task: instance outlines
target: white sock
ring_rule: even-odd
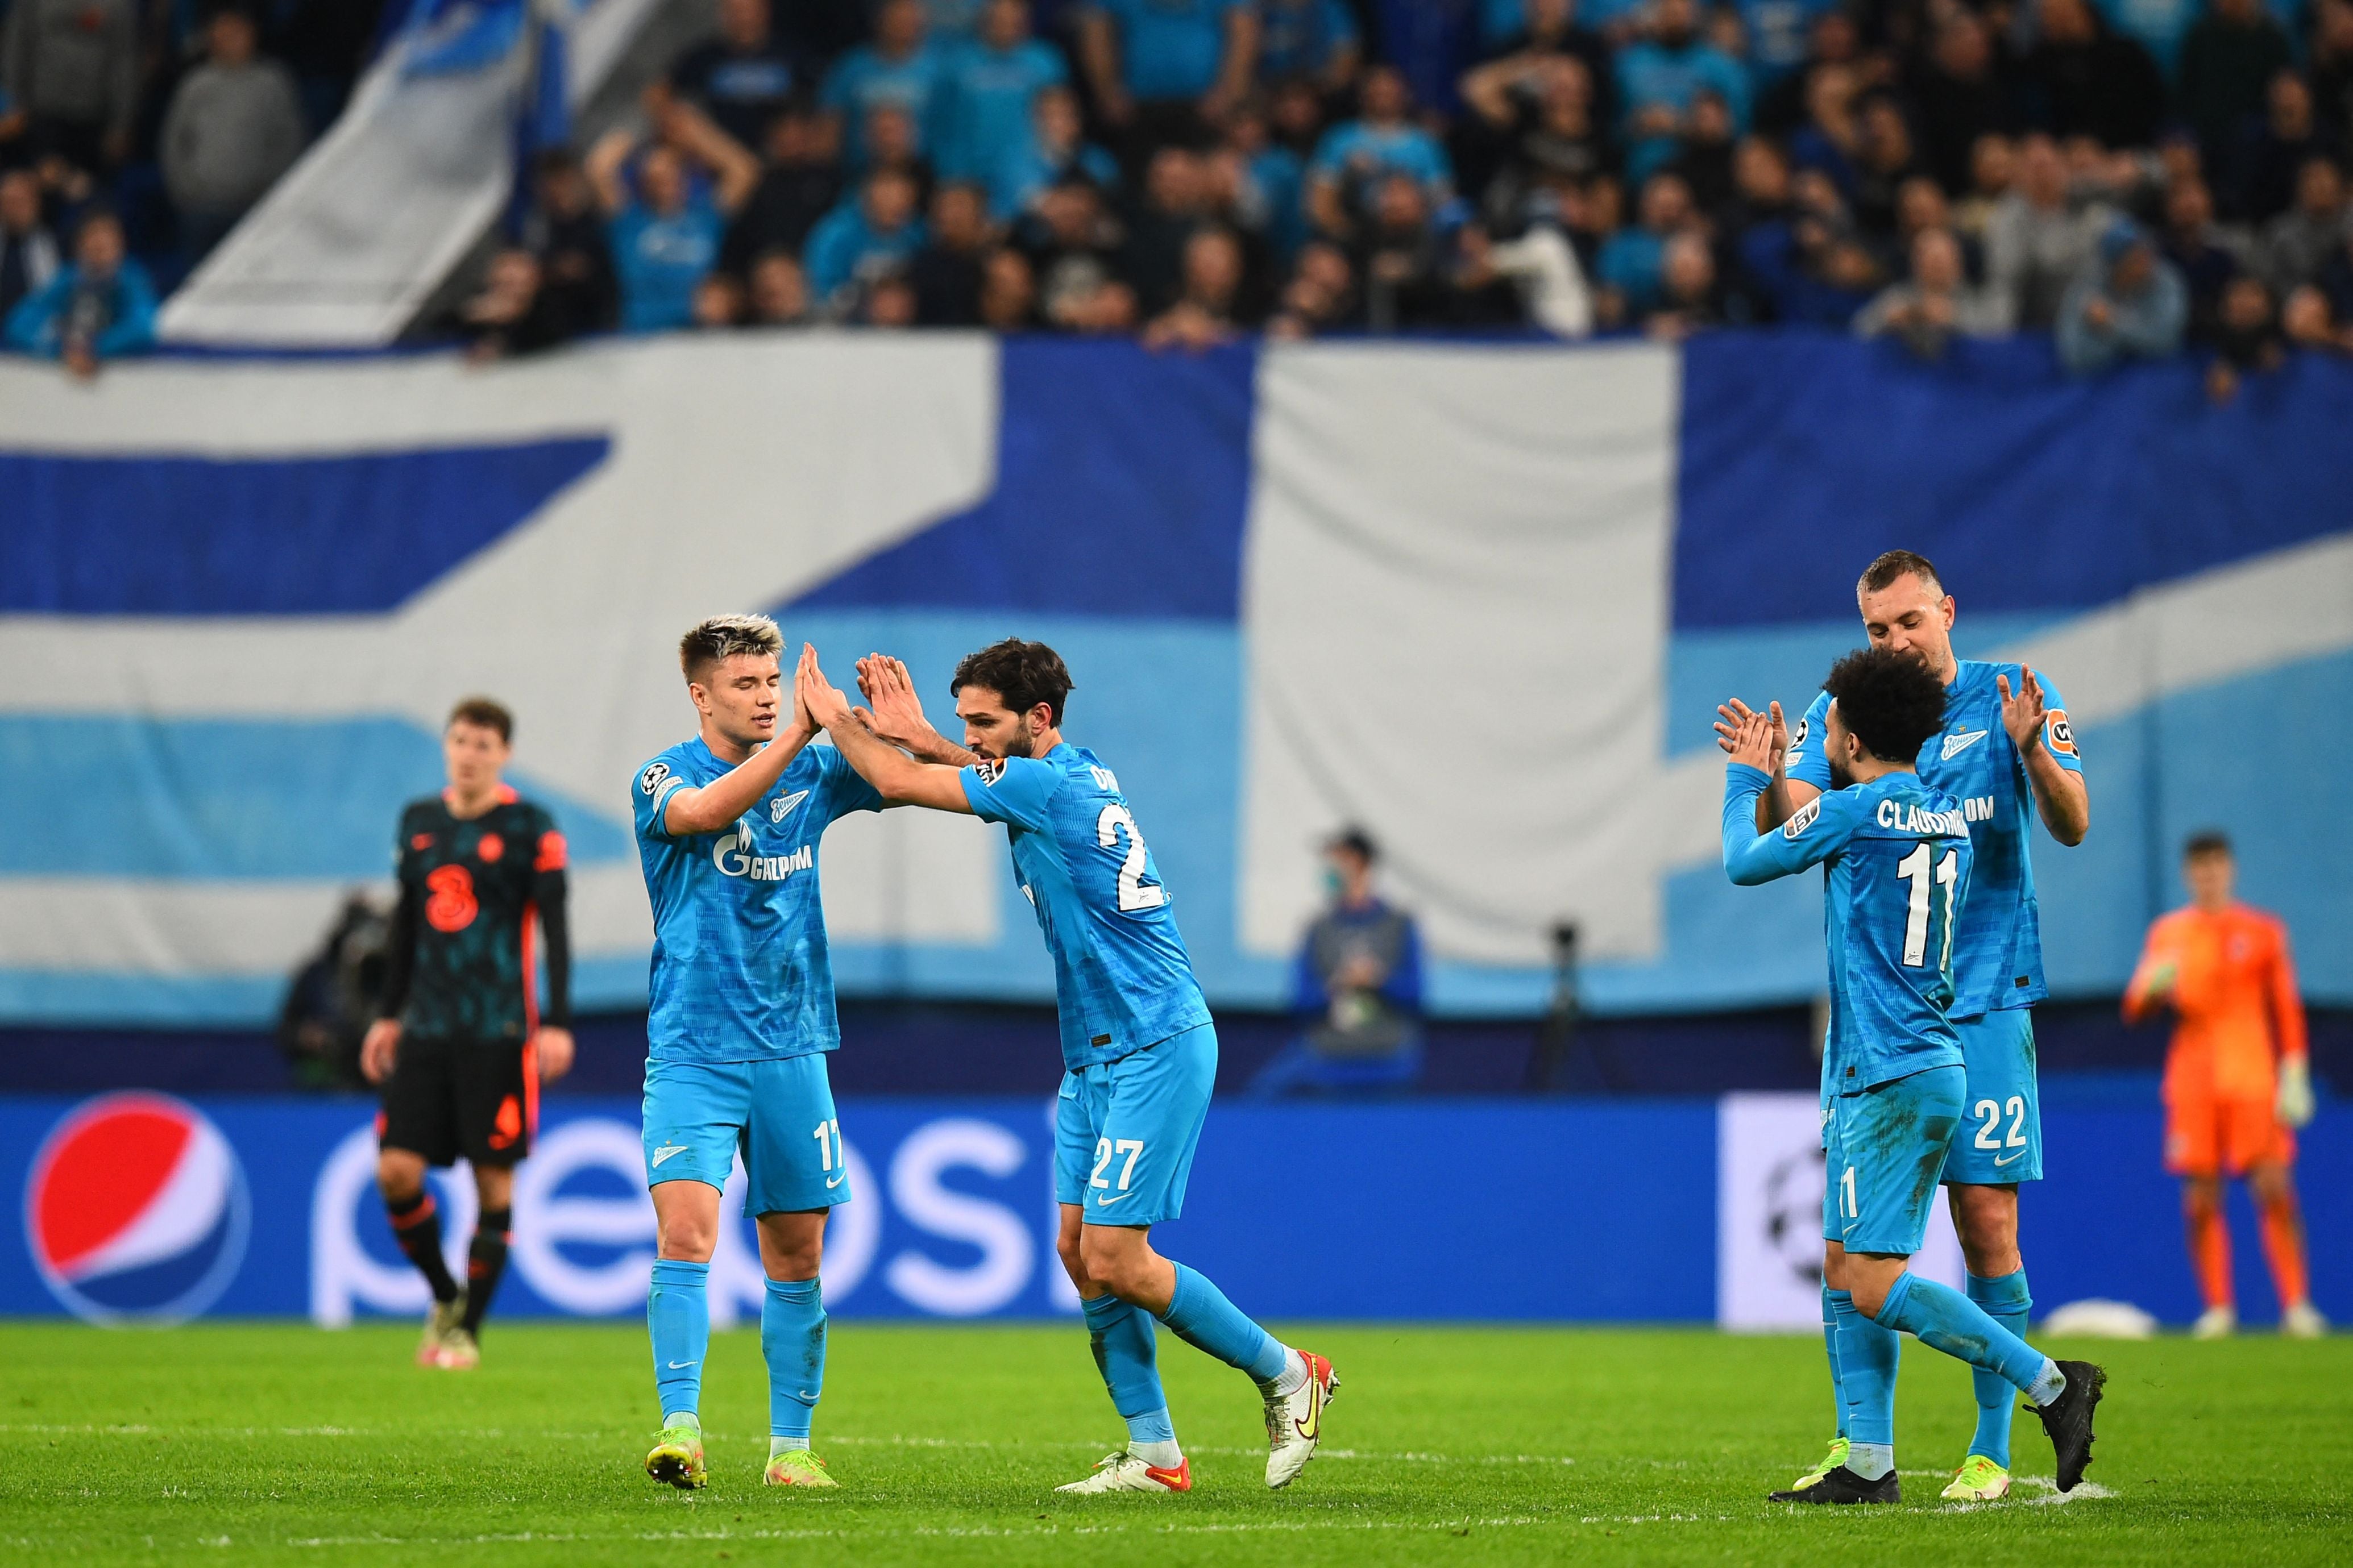
[[[1128,1451],[1155,1468],[1173,1469],[1181,1464],[1183,1457],[1179,1444],[1173,1439],[1163,1441],[1129,1441]]]
[[[771,1436],[769,1458],[773,1459],[785,1453],[808,1450],[812,1447],[808,1438]]]
[[[684,1427],[700,1432],[699,1414],[691,1411],[665,1413],[662,1421],[662,1428],[666,1430],[675,1427]]]
[[[1865,1480],[1877,1480],[1894,1468],[1894,1450],[1892,1445],[1851,1443],[1845,1468]]]
[[[1295,1350],[1285,1347],[1283,1370],[1268,1387],[1271,1394],[1279,1397],[1286,1397],[1303,1385],[1308,1375],[1308,1370],[1303,1356]]]
[[[2030,1402],[2038,1406],[2046,1406],[2061,1396],[2067,1385],[2065,1377],[2053,1360],[2046,1357],[2042,1371],[2025,1392]]]

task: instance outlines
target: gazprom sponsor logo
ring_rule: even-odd
[[[757,847],[748,821],[740,824],[736,833],[719,839],[712,850],[713,866],[724,875],[759,881],[779,881],[797,873],[815,869],[814,846],[804,845],[785,855],[762,855],[754,852]]]
[[[1995,813],[1995,802],[1992,796],[1972,796],[1963,800],[1963,814],[1966,821],[1971,823],[1988,822],[1993,819]]]

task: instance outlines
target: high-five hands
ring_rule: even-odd
[[[828,679],[820,668],[813,645],[805,643],[796,669],[795,683],[796,699],[816,724],[830,731],[839,731],[843,725],[858,722],[847,697]]]
[[[2021,687],[2014,694],[2007,673],[1997,674],[1997,688],[2000,698],[2003,727],[2021,756],[2029,755],[2042,742],[2047,714],[2044,690],[2031,667],[2021,666]]]
[[[857,685],[871,708],[857,710],[855,716],[878,736],[903,748],[913,749],[917,741],[931,731],[907,667],[902,660],[874,652],[857,661]]]
[[[1778,775],[1786,754],[1786,733],[1779,722],[1777,704],[1769,715],[1743,708],[1740,716],[1717,722],[1720,746],[1727,752],[1730,762],[1747,765]]]
[[[1762,714],[1736,697],[1718,706],[1718,719],[1714,725],[1719,746],[1733,759],[1779,775],[1783,769],[1789,738],[1780,703],[1773,700]],[[1744,749],[1753,750],[1761,744],[1763,756],[1745,755]],[[1761,741],[1756,732],[1761,730]]]

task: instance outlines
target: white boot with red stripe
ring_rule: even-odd
[[[1175,1468],[1155,1466],[1131,1451],[1124,1450],[1105,1456],[1088,1478],[1055,1488],[1059,1493],[1092,1494],[1113,1492],[1176,1493],[1190,1491],[1192,1485],[1188,1461],[1180,1457]]]
[[[1270,1447],[1265,1482],[1272,1489],[1287,1486],[1313,1458],[1320,1441],[1324,1408],[1335,1394],[1339,1382],[1328,1359],[1295,1348],[1291,1353],[1297,1357],[1302,1366],[1266,1388],[1265,1415]]]

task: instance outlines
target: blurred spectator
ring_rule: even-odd
[[[2005,310],[1967,285],[1959,242],[1948,230],[1926,229],[1914,237],[1910,250],[1910,279],[1884,289],[1854,319],[1853,329],[1862,338],[1894,337],[1924,361],[1941,359],[1955,336],[1995,336],[2006,328]]]
[[[1079,56],[1096,110],[1105,121],[1129,136],[1136,152],[1172,139],[1198,139],[1203,122],[1217,123],[1243,99],[1254,79],[1261,26],[1251,0],[1094,0],[1079,13]]]
[[[1881,91],[1865,98],[1859,119],[1859,138],[1849,195],[1859,226],[1878,235],[1890,234],[1895,226],[1897,196],[1902,184],[1918,171],[1911,132],[1894,95]]]
[[[811,314],[806,276],[798,260],[787,252],[771,251],[760,255],[750,267],[747,289],[749,324],[766,328],[807,325]]]
[[[887,106],[907,114],[919,153],[927,153],[949,91],[950,58],[945,51],[927,40],[925,13],[920,0],[883,0],[875,14],[873,41],[852,49],[833,66],[823,85],[822,102],[841,124],[844,147],[852,166],[862,167],[867,157],[863,132],[874,110]]]
[[[2056,320],[2062,298],[2085,268],[2114,214],[2103,205],[2079,208],[2071,198],[2067,170],[2055,144],[2045,135],[2029,135],[2020,145],[2015,188],[1997,205],[1986,236],[1988,281],[2019,328],[2046,328]]]
[[[530,250],[510,247],[492,255],[481,289],[446,314],[436,335],[454,338],[467,344],[468,358],[477,363],[540,352],[562,342],[569,335],[565,321],[543,288],[542,264]]]
[[[2353,160],[2353,0],[2320,0],[2316,15],[2308,68],[2311,88],[2320,121],[2335,141],[2340,155]]]
[[[367,1086],[359,1068],[360,1046],[367,1028],[376,1018],[384,991],[388,921],[365,894],[354,892],[346,899],[322,946],[302,963],[291,977],[276,1029],[277,1045],[289,1062],[297,1088],[331,1091],[364,1089]]]
[[[1245,279],[1242,246],[1233,232],[1219,226],[1204,226],[1190,234],[1183,249],[1180,288],[1173,303],[1148,324],[1142,338],[1146,348],[1183,347],[1202,350],[1230,340],[1244,325],[1241,309]]]
[[[1673,158],[1695,99],[1703,89],[1714,91],[1729,109],[1736,136],[1746,131],[1751,93],[1746,74],[1737,62],[1699,37],[1696,0],[1655,0],[1650,37],[1622,47],[1616,58],[1616,79],[1627,150],[1627,176],[1638,181]]]
[[[1830,177],[1818,169],[1799,172],[1791,181],[1792,203],[1785,216],[1758,224],[1742,236],[1737,250],[1745,278],[1774,321],[1844,329],[1884,281],[1881,266],[1860,239]]]
[[[2204,15],[2190,28],[2183,43],[2176,99],[2179,111],[2196,135],[2210,167],[2225,167],[2246,125],[2263,111],[2268,83],[2292,62],[2287,36],[2264,10],[2263,0],[2210,0]]]
[[[2317,288],[2305,288],[2291,294],[2281,310],[2282,332],[2290,346],[2300,350],[2353,354],[2353,324],[2339,323],[2328,296]]]
[[[156,297],[143,268],[127,257],[121,223],[109,211],[95,208],[84,214],[75,237],[73,262],[58,269],[43,288],[20,300],[5,322],[6,345],[18,352],[61,361],[71,374],[85,379],[95,374],[102,361],[148,352],[155,341]]]
[[[2210,399],[2219,405],[2233,400],[2245,375],[2278,369],[2284,357],[2284,348],[2270,294],[2262,280],[2251,275],[2240,275],[2226,285],[2220,303],[2215,337],[2216,357],[2209,368],[2206,384]]]
[[[61,260],[60,247],[44,218],[41,185],[30,170],[14,169],[0,174],[0,322],[5,322],[16,305],[27,296],[39,292],[56,274]]]
[[[1714,256],[1706,241],[1696,233],[1685,230],[1670,237],[1662,254],[1661,287],[1656,305],[1642,323],[1644,333],[1661,341],[1678,342],[1706,329],[1724,324],[1726,317],[1723,295],[1718,286]]]
[[[2261,224],[2286,209],[2295,199],[2296,180],[2302,166],[2315,157],[2327,156],[2328,149],[2316,120],[2311,90],[2295,72],[2284,68],[2274,77],[2267,92],[2265,111],[2260,122],[2249,124],[2232,150],[2232,177],[2233,182],[2232,216]]]
[[[2090,135],[2110,149],[2150,144],[2165,111],[2164,84],[2147,50],[2137,41],[2111,31],[2087,0],[2038,0],[2039,38],[2021,64],[2024,84],[2034,102],[2031,121],[2055,136]],[[2260,4],[2262,0],[2221,0],[2226,4]]]
[[[885,271],[872,277],[860,288],[857,306],[850,317],[855,324],[875,329],[903,330],[918,325],[918,302],[913,284],[902,271]]]
[[[1082,120],[1076,93],[1065,85],[1040,89],[1032,102],[1030,135],[1012,148],[988,175],[992,214],[1000,220],[1010,219],[1032,204],[1042,191],[1070,176],[1089,180],[1109,192],[1120,184],[1119,167],[1108,152],[1084,140]]]
[[[57,155],[89,172],[108,171],[129,155],[137,109],[141,62],[137,0],[12,0],[0,36],[0,110],[24,115],[31,158]]]
[[[1252,1079],[1250,1093],[1269,1097],[1301,1092],[1385,1092],[1410,1089],[1421,1072],[1423,987],[1421,942],[1414,918],[1378,898],[1372,883],[1378,853],[1368,835],[1353,827],[1337,836],[1324,849],[1327,908],[1305,931],[1293,967],[1294,1010],[1306,1021],[1303,1035]]]
[[[206,59],[182,79],[165,115],[158,150],[165,185],[181,219],[183,245],[192,259],[201,259],[300,156],[306,141],[305,123],[293,77],[280,62],[257,58],[258,28],[251,14],[233,5],[215,11],[206,27]]]
[[[1308,208],[1316,226],[1334,237],[1345,238],[1374,189],[1396,175],[1409,177],[1421,185],[1424,203],[1432,211],[1451,197],[1453,171],[1450,158],[1434,137],[1409,118],[1412,104],[1405,77],[1393,67],[1379,64],[1366,71],[1360,91],[1359,118],[1335,127],[1321,140],[1306,169]]]
[[[566,152],[552,151],[541,153],[534,163],[534,203],[522,227],[521,243],[538,258],[540,295],[565,338],[613,329],[618,317],[618,289],[605,226],[589,183],[577,160]]]
[[[925,157],[912,118],[904,110],[887,104],[876,105],[867,115],[861,140],[864,150],[860,175],[886,168],[906,173],[916,184],[919,201],[927,200],[933,183],[933,167]]]
[[[989,0],[982,10],[977,38],[953,57],[936,163],[943,175],[957,180],[996,183],[1009,166],[1035,153],[1034,114],[1039,94],[1067,83],[1068,74],[1061,52],[1030,37],[1028,0]]]
[[[719,0],[716,36],[684,52],[653,91],[691,103],[729,136],[748,149],[765,146],[769,126],[795,97],[797,75],[789,51],[772,28],[770,0]]]
[[[2099,237],[2094,258],[2068,290],[2061,305],[2055,330],[2061,361],[2073,374],[2091,374],[2126,360],[2168,358],[2181,348],[2188,314],[2187,290],[2178,272],[2158,256],[2145,231],[2129,219],[2116,218]]]
[[[691,326],[702,331],[730,329],[745,323],[746,302],[743,288],[732,275],[714,270],[702,276],[695,285],[691,306]]]
[[[1498,149],[1493,158],[1496,168],[1482,198],[1482,208],[1496,221],[1507,223],[1516,218],[1556,216],[1566,190],[1603,171],[1610,158],[1605,122],[1594,99],[1594,79],[1581,58],[1567,53],[1551,55],[1521,54],[1477,68],[1463,79],[1464,99]]]
[[[2332,160],[2315,156],[2297,171],[2295,205],[2263,227],[2259,250],[2260,268],[2274,293],[2284,295],[2316,280],[2332,255],[2344,244],[2353,215],[2348,211],[2343,174]]]
[[[1695,97],[1677,155],[1667,167],[1683,178],[1691,194],[1695,211],[1705,216],[1722,209],[1734,198],[1736,184],[1735,169],[1736,140],[1729,107],[1713,91],[1703,91]]]
[[[1302,248],[1291,279],[1284,289],[1277,311],[1270,320],[1265,330],[1270,338],[1293,341],[1313,337],[1350,324],[1358,314],[1354,269],[1344,251],[1328,241],[1313,241]]]
[[[1659,307],[1666,247],[1670,238],[1692,226],[1695,216],[1688,185],[1672,171],[1652,174],[1641,186],[1637,226],[1619,230],[1602,247],[1597,262],[1597,280],[1614,299],[1604,310],[1605,319],[1631,322],[1639,321]]]
[[[617,129],[600,140],[586,160],[586,174],[608,218],[609,241],[620,289],[622,331],[638,332],[684,327],[693,321],[695,288],[716,265],[727,218],[741,209],[759,177],[758,165],[744,149],[690,107],[676,106],[663,116],[664,140],[643,152],[635,170],[634,189],[625,166],[638,145],[632,133]],[[689,174],[690,155],[713,178],[716,187],[707,191]]]
[[[820,311],[840,311],[849,305],[857,287],[885,272],[897,272],[916,252],[927,238],[919,209],[919,189],[914,180],[902,169],[878,168],[867,175],[855,200],[843,202],[812,230],[803,258],[809,289]]]
[[[732,270],[744,270],[752,258],[775,249],[797,254],[818,223],[839,204],[843,191],[839,155],[840,129],[837,120],[805,102],[790,106],[771,123],[764,151],[765,157],[756,184],[726,234],[722,262]]]
[[[1818,16],[1838,5],[1840,0],[1737,0],[1735,8],[1747,36],[1746,59],[1758,89],[1766,90],[1800,69],[1808,60],[1812,25]]]
[[[983,258],[989,237],[985,198],[977,185],[952,182],[941,185],[932,197],[928,241],[913,257],[906,271],[914,292],[916,323],[926,326],[969,327],[980,325]]]
[[[1225,143],[1212,158],[1213,180],[1230,192],[1229,203],[1234,221],[1257,237],[1274,256],[1287,262],[1295,254],[1307,235],[1303,207],[1304,162],[1289,147],[1272,140],[1266,116],[1255,104],[1245,104],[1229,115]]]
[[[1016,239],[1031,268],[1039,318],[1059,322],[1075,311],[1086,313],[1101,289],[1120,279],[1113,260],[1124,243],[1124,232],[1106,209],[1099,188],[1082,177],[1071,176],[1042,192],[1014,232]]]
[[[1555,336],[1570,340],[1589,336],[1595,326],[1595,304],[1577,254],[1571,243],[1558,228],[1546,224],[1532,226],[1516,239],[1490,241],[1486,229],[1473,224],[1465,230],[1464,253],[1475,260],[1483,249],[1483,266],[1514,286],[1520,309],[1511,319],[1522,317]]]
[[[2210,338],[2216,322],[2223,288],[2242,268],[2241,258],[2225,241],[2214,222],[2211,199],[2205,183],[2191,175],[2177,179],[2167,190],[2164,225],[2159,242],[2160,254],[2181,276],[2189,299],[2189,332],[2192,337]]]
[[[1130,216],[1118,269],[1136,290],[1143,310],[1155,316],[1175,301],[1180,290],[1184,249],[1195,230],[1211,216],[1202,160],[1187,149],[1169,145],[1155,153],[1146,170],[1143,202]]]
[[[2016,162],[2014,144],[2005,136],[1991,134],[1979,137],[1971,149],[1969,184],[1953,209],[1957,232],[1983,249],[1987,245],[1995,213],[2013,187]]]
[[[1579,25],[1576,0],[1527,0],[1520,26],[1488,50],[1483,60],[1463,77],[1461,89],[1467,102],[1471,98],[1472,80],[1504,84],[1516,95],[1531,100],[1541,96],[1546,81],[1556,73],[1546,68],[1572,59],[1585,71],[1588,98],[1598,121],[1606,128],[1614,119],[1614,65],[1610,47],[1599,36]]]
[[[1376,331],[1394,331],[1406,323],[1407,295],[1428,285],[1439,267],[1439,239],[1432,227],[1427,197],[1419,181],[1401,174],[1382,182],[1375,188],[1372,212],[1356,229],[1353,269],[1361,280],[1366,304],[1366,323]]]
[[[1008,333],[1029,331],[1038,324],[1036,283],[1032,268],[1021,253],[1006,246],[990,251],[984,260],[980,310],[982,324],[994,332]]]
[[[1959,195],[1972,183],[1972,163],[1980,139],[2008,130],[2013,92],[1998,70],[1998,57],[1987,23],[1973,11],[1955,6],[1936,28],[1933,48],[1907,81],[1905,90],[1914,109],[1922,162],[1949,194]]]
[[[1356,22],[1345,0],[1261,0],[1261,38],[1257,69],[1261,79],[1271,82],[1291,79],[1306,80],[1327,96],[1344,92],[1354,85],[1363,49]]]

